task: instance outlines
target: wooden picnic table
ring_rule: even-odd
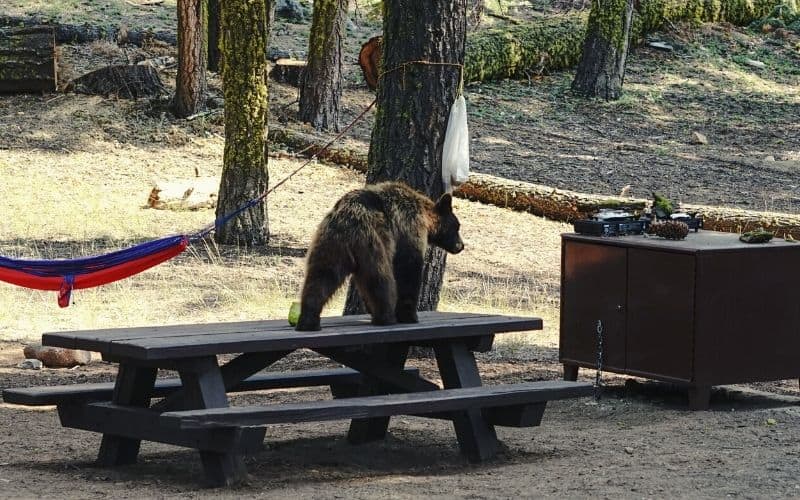
[[[122,465],[136,462],[141,439],[199,449],[207,481],[214,485],[229,485],[240,481],[246,474],[242,456],[262,448],[267,423],[352,419],[347,440],[358,444],[384,438],[391,415],[405,414],[452,420],[461,450],[472,462],[487,459],[499,450],[494,426],[538,426],[548,400],[591,395],[591,384],[566,381],[545,381],[483,386],[473,352],[490,350],[495,334],[542,329],[540,318],[482,314],[429,312],[420,314],[420,323],[373,327],[367,315],[324,318],[320,332],[296,332],[283,320],[180,325],[46,333],[41,340],[44,345],[100,352],[104,360],[120,364],[115,383],[5,389],[2,396],[6,402],[30,405],[57,405],[62,425],[103,433],[97,462],[102,465]],[[228,393],[243,391],[318,385],[329,385],[334,399],[305,402],[229,407]],[[346,367],[334,369],[278,373],[261,371],[297,349],[310,349]],[[444,388],[404,366],[410,346],[427,346],[433,349]],[[177,370],[180,379],[157,378],[158,369]],[[219,363],[221,354],[236,354],[230,361]]]

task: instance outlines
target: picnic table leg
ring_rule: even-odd
[[[223,377],[215,356],[210,356],[188,360],[179,367],[179,373],[185,393],[185,403],[191,408],[198,409],[228,407],[229,405]],[[247,475],[243,457],[236,453],[225,453],[200,450],[200,455],[207,481],[211,484],[217,486],[230,486],[238,483],[245,479]],[[265,432],[264,428],[242,429],[254,435],[242,439],[259,439],[263,441]]]
[[[689,408],[693,410],[708,410],[710,405],[711,386],[707,385],[691,385],[688,389]]]
[[[563,363],[563,374],[564,372],[563,379],[566,381],[577,381],[579,367],[575,364],[567,363]]]
[[[453,422],[459,444],[462,452],[471,462],[479,462],[494,456],[499,449],[499,444],[494,427],[485,420],[480,407],[460,412],[454,412]],[[482,385],[474,355],[462,342],[438,343],[434,348],[437,362],[445,388],[477,387]]]
[[[347,438],[351,444],[361,444],[384,439],[390,422],[390,417],[379,417],[366,419],[352,419]],[[392,344],[394,345],[379,345],[373,346],[365,351],[365,355],[372,359],[381,360],[381,364],[402,371],[404,368],[408,353],[408,345]],[[331,390],[335,398],[346,397],[371,396],[371,395],[388,394],[384,384],[367,379],[364,383],[354,386],[332,386]]]
[[[157,372],[156,368],[134,366],[126,363],[120,363],[112,399],[114,403],[127,406],[148,407],[150,403],[150,398],[155,382]],[[102,439],[97,461],[98,465],[107,466],[124,465],[136,463],[140,447],[140,440],[112,435],[104,434]]]

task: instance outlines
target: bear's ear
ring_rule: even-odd
[[[437,213],[443,214],[447,214],[452,213],[452,195],[449,193],[447,193],[442,195],[436,203],[436,209]]]

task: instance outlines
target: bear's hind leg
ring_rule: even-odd
[[[395,281],[391,266],[388,262],[382,262],[367,266],[362,266],[354,273],[354,281],[359,292],[372,317],[372,323],[376,325],[388,325],[396,323],[395,309],[397,300],[397,293]]]
[[[394,272],[397,288],[397,295],[396,317],[398,322],[405,323],[418,323],[417,308],[420,292],[424,259],[420,250],[409,245],[398,245],[397,251],[394,261]]]
[[[320,314],[325,304],[342,284],[349,272],[340,266],[325,267],[320,265],[309,267],[305,280],[301,298],[301,311],[295,330],[300,331],[315,331],[320,330]]]

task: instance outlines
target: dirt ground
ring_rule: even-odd
[[[714,389],[710,412],[688,412],[685,391],[668,385],[605,374],[602,397],[550,403],[540,428],[497,430],[505,448],[498,458],[480,466],[467,463],[459,454],[453,430],[448,423],[408,417],[394,418],[387,441],[354,447],[345,442],[346,422],[270,426],[262,452],[247,458],[251,481],[235,490],[207,490],[200,486],[201,463],[195,451],[145,442],[139,465],[108,469],[93,466],[100,436],[61,427],[54,408],[31,409],[0,403],[0,498],[35,498],[54,495],[70,498],[118,497],[465,498],[800,498],[800,390],[797,379]],[[625,98],[616,103],[584,102],[567,93],[571,74],[531,75],[530,81],[507,81],[468,86],[473,170],[583,192],[615,194],[628,184],[632,196],[646,197],[655,189],[679,201],[800,212],[800,124],[800,62],[796,38],[784,40],[722,25],[690,30],[681,27],[657,37],[675,44],[676,50],[667,54],[644,48],[634,51],[629,64]],[[40,206],[27,207],[35,213],[29,225],[19,224],[20,211],[0,222],[3,253],[38,251],[53,229],[46,223],[60,211],[59,203],[91,206],[93,215],[114,211],[94,200],[128,195],[143,178],[163,172],[175,175],[199,164],[204,175],[218,173],[222,147],[220,115],[189,122],[174,120],[149,103],[60,94],[0,98],[0,166],[18,178],[29,174]],[[570,227],[457,199],[469,251],[448,262],[446,307],[512,308],[529,314],[556,309],[545,325],[557,325],[559,234]],[[143,294],[172,280],[196,301],[177,302],[171,295],[163,306],[205,320],[229,320],[225,291],[194,290],[205,273],[222,273],[215,279],[247,281],[253,266],[271,267],[269,279],[295,290],[301,277],[303,244],[335,192],[364,181],[355,173],[304,174],[269,202],[273,214],[300,212],[295,219],[275,218],[273,242],[266,255],[195,255],[129,281],[138,301],[159,300]],[[496,351],[478,356],[485,383],[559,379],[557,330],[550,329],[542,340],[499,343]],[[114,380],[114,366],[100,362],[74,369],[20,370],[21,341],[0,341],[0,388]],[[64,80],[105,64],[171,53],[169,48],[151,47],[148,52],[105,44],[59,47]],[[364,20],[349,30],[344,124],[372,100],[355,65],[355,48],[376,32],[376,24]],[[9,295],[0,319],[1,338],[18,338],[10,331],[26,328],[25,308],[41,297]],[[84,212],[76,212],[71,230],[62,229],[71,221],[58,220],[56,237],[70,241],[87,234],[100,242],[119,239],[126,228],[110,217],[101,237],[80,227]],[[106,310],[91,311],[89,291],[84,296],[93,321],[120,324],[149,317],[150,311],[128,303],[130,318],[114,310],[116,289],[105,291]],[[208,214],[152,214],[153,222],[135,230],[136,239],[207,220]],[[233,404],[306,399],[326,396],[322,388],[233,396]],[[66,169],[97,188],[93,199],[74,201],[70,188],[54,194],[39,179],[48,168],[49,185],[68,186]],[[272,117],[291,126],[296,88],[272,86]],[[302,57],[305,25],[280,23],[274,44]],[[297,369],[321,366],[321,360],[301,351],[276,368]],[[64,316],[78,312],[37,312],[50,330],[71,325]],[[370,116],[346,140],[364,146],[371,125]],[[157,7],[151,7],[155,28],[174,22]],[[414,358],[410,363],[433,377],[432,361]],[[277,179],[292,167],[273,160],[270,170]],[[709,144],[691,144],[693,130],[707,135]],[[763,60],[766,68],[756,69],[741,62],[746,58]],[[13,0],[14,7],[24,14],[27,1]],[[594,373],[582,369],[580,379],[594,381]],[[219,81],[212,75],[211,92],[219,92]],[[41,332],[40,323],[32,321],[27,330]],[[168,85],[174,73],[163,72]]]
[[[687,412],[685,392],[666,385],[605,375],[601,400],[590,398],[549,403],[541,427],[523,429],[497,428],[504,449],[497,458],[480,465],[469,464],[459,453],[453,429],[445,422],[409,417],[394,417],[386,441],[353,447],[345,441],[347,421],[269,426],[262,452],[247,457],[249,483],[232,490],[200,488],[201,464],[195,451],[145,442],[137,465],[108,469],[92,465],[99,445],[99,435],[61,428],[54,408],[29,409],[0,403],[0,496],[8,498],[37,498],[58,492],[64,498],[238,497],[279,498],[536,498],[800,498],[800,446],[800,401],[797,380],[769,384],[762,391],[752,386],[719,388],[713,392],[710,412]],[[481,355],[478,361],[486,384],[556,378],[560,375],[556,349],[531,347],[516,357]],[[0,387],[111,380],[114,367],[101,362],[72,370],[23,371],[12,368],[20,346],[2,342],[0,349]],[[327,397],[322,388],[235,396],[232,404],[250,404]],[[317,368],[322,362],[308,353],[298,353],[277,369]],[[408,363],[433,376],[430,360],[413,359]],[[593,381],[593,373],[584,371],[580,378]]]

